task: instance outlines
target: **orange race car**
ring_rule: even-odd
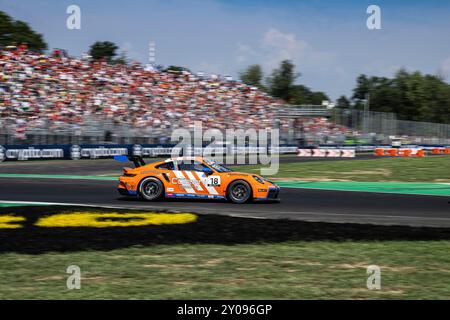
[[[221,164],[201,157],[180,157],[146,165],[141,157],[132,157],[128,158],[135,163],[136,169],[124,168],[123,174],[119,179],[118,191],[121,195],[132,196],[138,196],[149,201],[153,201],[163,198],[192,198],[215,199],[227,199],[235,203],[243,203],[253,200],[274,200],[278,201],[279,187],[271,182],[258,175],[234,172]],[[118,156],[114,159],[123,162],[128,160],[126,156]]]

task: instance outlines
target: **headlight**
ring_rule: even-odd
[[[255,180],[261,184],[264,184],[264,180],[261,178],[257,176],[252,176]]]

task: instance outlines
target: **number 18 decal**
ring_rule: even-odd
[[[221,184],[221,177],[219,176],[209,176],[208,179],[208,186],[220,186]]]

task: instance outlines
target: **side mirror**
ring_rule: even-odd
[[[205,167],[202,169],[202,172],[206,174],[206,175],[210,175],[213,174],[213,170],[209,169],[211,168]]]

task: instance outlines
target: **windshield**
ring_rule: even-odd
[[[213,161],[209,160],[205,160],[205,162],[218,172],[220,173],[225,172],[230,172],[233,171],[223,165]]]

